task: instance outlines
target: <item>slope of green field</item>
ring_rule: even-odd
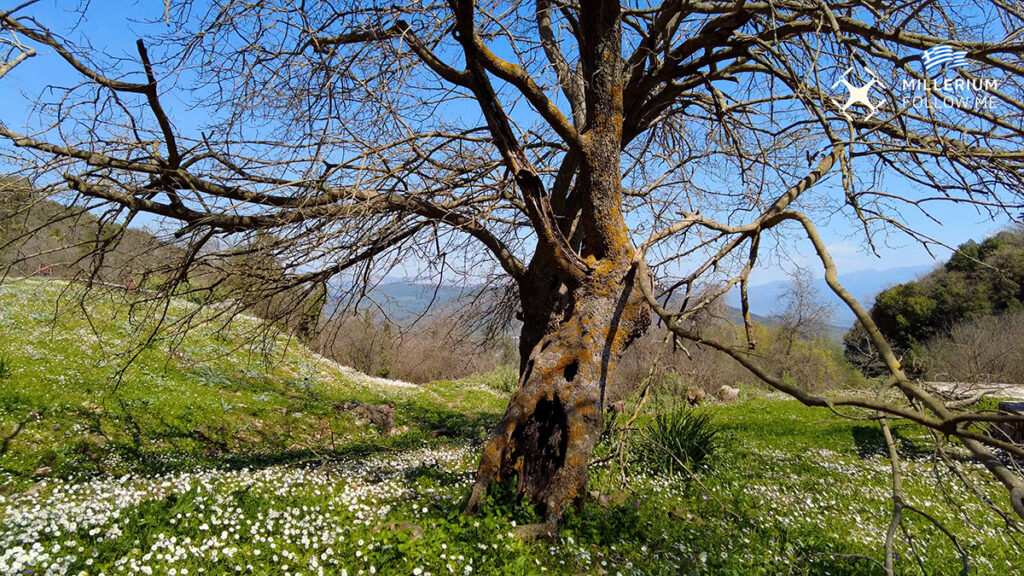
[[[129,316],[129,295],[122,290],[99,290],[86,296],[86,305],[81,307],[78,289],[61,281],[21,280],[0,284],[0,350],[10,373],[0,390],[0,428],[11,432],[2,443],[4,486],[13,490],[40,476],[74,476],[135,471],[163,472],[228,461],[234,465],[294,461],[376,446],[413,445],[433,430],[444,429],[456,435],[479,435],[503,407],[503,396],[481,384],[470,388],[444,381],[424,386],[369,377],[318,356],[296,342],[269,331],[255,318],[237,316],[228,325],[209,311],[209,320],[176,339],[173,328],[165,328],[158,339],[139,351],[136,344],[153,329],[149,310],[139,309]],[[354,402],[395,404],[395,427],[387,435],[344,406]],[[163,320],[169,327],[195,313],[194,304],[175,300]]]
[[[496,491],[481,515],[461,515],[483,433],[501,413],[505,395],[490,386],[488,377],[420,386],[371,378],[328,362],[286,338],[252,338],[262,330],[258,320],[238,317],[222,330],[215,323],[196,328],[183,338],[159,340],[145,348],[118,380],[124,356],[148,325],[129,315],[125,292],[94,292],[80,308],[76,288],[54,281],[17,280],[0,284],[0,354],[7,368],[0,371],[0,574],[351,574],[880,574],[881,544],[891,507],[887,464],[877,428],[782,399],[747,393],[743,403],[707,408],[724,429],[725,443],[710,469],[693,477],[665,476],[633,465],[625,485],[615,470],[594,469],[589,488],[599,495],[568,515],[558,542],[526,542],[512,535],[516,525],[536,521],[530,510]],[[955,544],[920,515],[911,514],[906,524],[912,543],[901,537],[896,565],[898,574],[958,574],[958,546],[969,553],[972,574],[1020,574],[1022,540],[944,467],[933,465],[923,431],[907,424],[895,427],[906,459],[909,502],[939,520],[957,539]],[[386,433],[350,411],[351,402],[394,403],[396,428]],[[955,470],[980,484],[983,496],[1003,506],[1007,497],[972,462],[958,461]],[[172,321],[195,311],[188,302],[175,302],[167,312]]]

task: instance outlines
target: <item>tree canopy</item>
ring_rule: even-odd
[[[283,271],[272,280],[284,289],[345,277],[352,293],[388,272],[412,267],[436,281],[453,276],[484,276],[506,284],[520,320],[520,384],[485,450],[467,510],[472,513],[493,481],[510,482],[543,511],[549,532],[572,501],[585,495],[587,462],[602,430],[605,384],[623,351],[656,320],[669,328],[677,342],[694,342],[727,353],[770,385],[810,405],[855,410],[887,427],[887,417],[906,418],[959,441],[1006,487],[1012,508],[1024,518],[1024,481],[994,451],[1024,456],[1024,449],[979,431],[976,424],[1015,418],[969,413],[911,380],[869,314],[837,281],[836,266],[818,226],[847,222],[869,248],[889,234],[936,246],[911,215],[940,219],[933,207],[950,202],[989,216],[1016,216],[1024,202],[1022,13],[1002,0],[891,5],[868,0],[828,2],[731,0],[642,2],[585,1],[392,3],[312,2],[167,1],[162,32],[137,41],[137,58],[116,58],[67,40],[34,15],[33,1],[0,13],[7,55],[0,72],[14,77],[40,50],[57,55],[79,82],[40,95],[34,106],[45,122],[16,121],[4,110],[0,130],[5,160],[47,193],[123,229],[145,213],[158,220],[184,250],[168,268],[180,271],[253,245],[276,255]],[[774,377],[754,355],[746,295],[751,272],[798,242],[812,251],[831,287],[856,314],[889,372],[876,395],[821,396]],[[703,333],[689,320],[736,286],[742,292],[748,342],[738,347]],[[936,68],[923,52],[944,44],[966,53],[963,61]],[[186,124],[167,104],[171,91],[203,116]],[[184,277],[171,272],[157,294],[172,294]]]

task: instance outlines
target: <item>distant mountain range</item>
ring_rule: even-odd
[[[428,313],[436,314],[451,310],[454,304],[473,297],[480,288],[475,286],[460,287],[443,285],[437,286],[408,281],[396,280],[378,284],[367,291],[366,297],[360,305],[360,309],[368,309],[376,313],[383,313],[389,321],[401,324],[411,323]],[[336,296],[332,301],[333,306],[340,304]]]
[[[81,247],[86,240],[95,236],[98,219],[88,211],[74,220],[61,220],[54,217],[64,208],[52,201],[35,202],[29,214],[13,222],[0,220],[0,241],[8,234],[37,228],[52,220],[59,220],[46,226],[46,232],[35,234],[15,249],[0,252],[0,270],[7,264],[20,260],[12,272],[17,275],[33,275],[44,267],[56,276],[69,276],[77,272],[70,265],[82,257]],[[444,314],[476,295],[479,286],[437,286],[395,279],[368,289],[368,299],[361,303],[361,309],[384,314],[393,322],[407,324],[426,314]],[[120,284],[133,272],[137,274],[153,262],[165,262],[181,258],[180,248],[164,243],[144,230],[129,228],[118,248],[106,256],[100,279]],[[936,263],[879,270],[863,270],[839,275],[839,281],[869,308],[876,295],[887,287],[912,280],[934,268]],[[782,311],[782,304],[779,300],[789,283],[785,281],[775,281],[750,287],[748,292],[751,312],[754,321],[771,326]],[[813,285],[825,301],[833,305],[832,336],[841,335],[855,322],[853,314],[827,286],[823,279],[817,279]],[[737,289],[726,296],[726,304],[734,309],[732,314],[736,322],[741,322],[739,293]],[[340,288],[335,287],[328,311],[339,305]],[[0,188],[9,194],[12,189],[9,182],[0,177]]]
[[[390,321],[402,324],[409,323],[426,314],[442,314],[451,311],[459,303],[474,296],[479,287],[435,286],[407,281],[395,280],[379,284],[368,292],[369,300],[363,302],[361,308],[385,313]],[[931,270],[935,265],[920,265],[882,270],[865,270],[839,275],[840,282],[866,306],[870,307],[878,293],[889,286],[909,281]],[[752,320],[768,326],[774,325],[783,305],[779,300],[789,283],[785,281],[775,281],[750,287],[748,293]],[[828,333],[834,339],[839,340],[855,321],[854,315],[828,287],[824,279],[814,281],[814,287],[825,302],[833,305],[834,313]],[[726,303],[735,322],[741,322],[739,292],[735,291],[726,296]]]

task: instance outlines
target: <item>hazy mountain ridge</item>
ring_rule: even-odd
[[[437,286],[406,280],[390,280],[376,285],[367,292],[368,301],[363,304],[363,308],[380,308],[391,321],[401,323],[408,322],[425,315],[452,313],[457,304],[473,299],[481,287],[475,286]],[[839,275],[839,280],[861,303],[870,308],[876,295],[887,287],[912,280],[934,268],[933,263],[882,270],[863,270]],[[780,300],[789,285],[789,281],[774,281],[749,287],[748,295],[752,320],[767,326],[775,326],[784,306]],[[855,321],[854,315],[831,290],[823,279],[816,279],[813,286],[822,299],[833,306],[834,316],[828,328],[829,337],[839,340]],[[729,318],[737,323],[742,322],[740,297],[737,289],[726,296],[726,304],[729,309]]]
[[[448,313],[453,313],[458,304],[471,301],[481,288],[477,286],[466,286],[434,285],[406,280],[388,280],[367,288],[365,295],[359,303],[359,309],[368,311],[372,314],[383,316],[387,320],[401,325],[413,322],[422,317]],[[326,311],[330,315],[340,306],[348,303],[349,297],[343,288],[335,286],[330,289],[332,295]]]

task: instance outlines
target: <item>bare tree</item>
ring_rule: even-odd
[[[934,207],[948,201],[985,215],[1018,214],[1024,191],[1022,53],[1018,34],[1024,13],[1003,0],[890,4],[872,1],[734,0],[635,2],[538,0],[532,4],[455,0],[440,3],[266,2],[212,1],[210,6],[169,0],[165,14],[169,33],[139,41],[137,62],[114,59],[68,42],[32,17],[32,3],[0,13],[0,28],[16,42],[3,70],[23,64],[33,49],[56,53],[81,77],[81,84],[37,103],[36,111],[51,120],[32,133],[19,132],[5,109],[0,127],[10,163],[67,204],[104,212],[106,221],[125,225],[144,212],[157,216],[186,250],[161,292],[166,295],[198,263],[213,261],[254,233],[272,231],[271,250],[289,273],[271,283],[278,287],[304,286],[340,276],[351,294],[396,266],[413,266],[436,281],[456,273],[507,279],[515,286],[521,322],[519,387],[483,453],[467,511],[474,512],[491,482],[516,480],[516,489],[542,509],[549,532],[573,500],[585,494],[588,460],[602,429],[605,386],[621,354],[652,322],[652,311],[679,339],[696,341],[731,355],[772,386],[814,407],[858,409],[885,425],[888,418],[904,418],[961,443],[1007,488],[1013,509],[1024,518],[1024,481],[995,452],[1024,455],[1024,448],[986,435],[981,424],[1018,417],[960,411],[907,378],[865,310],[837,281],[834,264],[815,222],[844,220],[859,226],[868,245],[881,234],[905,234],[928,247],[938,245],[903,216],[913,211],[930,218]],[[775,378],[742,346],[716,341],[687,322],[718,296],[739,285],[747,318],[747,278],[775,249],[803,239],[820,259],[828,284],[862,322],[891,372],[876,396],[817,396]],[[944,88],[922,64],[921,51],[944,43],[966,53],[967,65],[942,72],[957,83]],[[162,98],[169,89],[194,104],[210,121],[196,128],[178,129]],[[983,103],[946,96],[970,89]]]
[[[832,308],[817,291],[809,271],[798,269],[791,275],[791,279],[777,299],[783,307],[778,319],[785,341],[785,352],[787,356],[791,354],[794,342],[800,339],[810,339],[820,337],[828,325],[833,313]]]

